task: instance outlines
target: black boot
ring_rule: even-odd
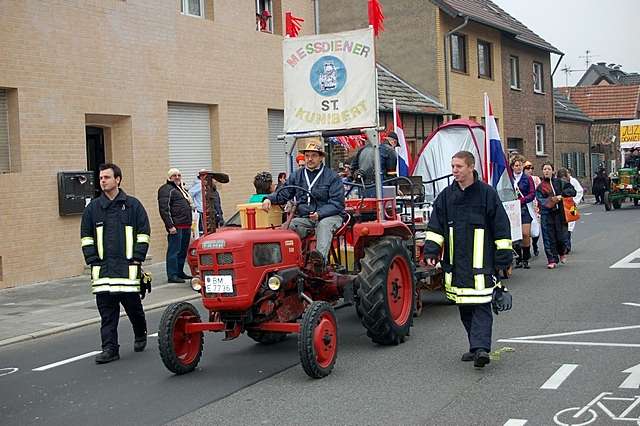
[[[518,269],[523,267],[523,256],[522,247],[520,246],[515,246],[514,249],[516,253],[517,257],[516,259],[515,268]]]
[[[103,350],[100,354],[96,355],[95,360],[96,364],[103,364],[118,360],[120,359],[118,351],[116,350],[106,349],[108,350]]]
[[[490,363],[490,356],[486,351],[482,349],[478,349],[474,354],[474,367],[481,368]]]
[[[147,342],[147,337],[146,335],[141,337],[136,337],[134,341],[134,351],[137,352],[142,352],[146,348]]]
[[[529,262],[531,255],[530,247],[522,247],[522,251],[523,255],[522,260],[523,268],[526,269],[530,269]]]

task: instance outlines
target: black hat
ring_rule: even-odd
[[[387,137],[390,138],[391,138],[397,141],[399,140],[397,135],[396,133],[392,131],[393,132],[388,133]]]

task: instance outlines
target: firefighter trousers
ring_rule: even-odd
[[[108,350],[118,352],[119,347],[118,342],[118,325],[120,314],[120,303],[123,307],[132,324],[135,338],[145,337],[147,333],[146,320],[139,293],[135,292],[129,293],[121,293],[101,292],[96,294],[96,302],[101,318],[101,330],[102,350]]]
[[[486,303],[477,305],[458,305],[461,319],[467,333],[468,337],[470,352],[474,352],[480,348],[490,353],[491,348],[492,328],[493,318],[491,308],[491,303]]]

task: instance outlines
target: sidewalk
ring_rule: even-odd
[[[95,296],[91,293],[88,274],[74,277],[0,290],[0,347],[14,343],[62,332],[94,323],[99,323],[100,319],[95,303]],[[152,292],[145,297],[143,304],[145,311],[161,308],[171,303],[199,298],[200,296],[192,290],[187,281],[183,284],[168,284],[166,275],[164,262],[146,266],[144,270],[153,273]],[[125,309],[121,309],[123,316]]]

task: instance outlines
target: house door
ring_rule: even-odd
[[[99,166],[105,163],[104,128],[88,126],[86,128],[86,144],[87,166],[87,171],[93,171],[94,176],[95,196],[99,196],[101,192],[99,180]]]

